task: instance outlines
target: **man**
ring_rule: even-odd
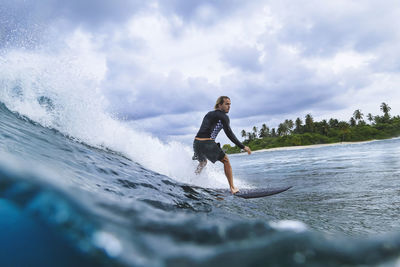
[[[200,174],[202,170],[207,164],[207,159],[214,163],[218,160],[224,164],[224,171],[229,183],[231,193],[234,194],[240,191],[234,186],[232,170],[229,160],[227,156],[215,141],[216,137],[222,128],[229,139],[240,148],[245,150],[248,154],[252,154],[249,147],[243,145],[235,136],[230,127],[230,121],[227,115],[230,109],[231,102],[229,97],[225,96],[220,96],[217,100],[214,108],[215,110],[207,113],[204,118],[199,131],[196,136],[193,144],[194,154],[193,159],[200,161],[195,172],[196,174]]]

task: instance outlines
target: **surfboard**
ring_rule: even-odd
[[[293,187],[291,186],[287,186],[289,187],[271,188],[265,188],[245,189],[239,189],[239,192],[235,194],[235,196],[247,199],[253,198],[257,198],[269,196],[281,193],[286,191]]]

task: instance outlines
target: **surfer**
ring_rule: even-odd
[[[227,115],[230,109],[231,103],[230,98],[226,96],[220,96],[217,100],[213,111],[208,112],[203,119],[202,123],[193,143],[194,155],[193,160],[199,160],[195,173],[199,175],[207,163],[207,159],[214,163],[218,160],[224,164],[224,171],[229,183],[231,193],[234,194],[240,191],[234,186],[232,170],[228,157],[220,147],[220,144],[215,142],[217,136],[221,129],[223,129],[228,138],[236,145],[240,148],[245,150],[248,154],[252,154],[249,147],[243,145],[236,137],[230,127],[230,121]]]

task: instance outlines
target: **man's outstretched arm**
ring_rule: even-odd
[[[244,150],[249,154],[251,154],[251,150],[248,146],[244,146],[236,137],[231,128],[230,125],[229,117],[228,116],[224,116],[226,117],[222,120],[220,121],[222,122],[224,131],[228,138],[236,145],[240,148]]]

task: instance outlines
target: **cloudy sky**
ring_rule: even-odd
[[[400,7],[397,1],[373,1],[259,0],[250,1],[228,0],[146,0],[69,0],[0,0],[0,48],[3,52],[13,49],[21,49],[34,51],[43,50],[53,54],[62,53],[66,48],[78,50],[88,58],[87,68],[100,69],[101,81],[99,87],[109,104],[109,110],[137,127],[165,140],[171,139],[189,143],[198,129],[204,114],[211,109],[218,95],[231,96],[232,106],[230,114],[232,128],[238,136],[243,128],[249,131],[254,125],[259,126],[264,123],[273,128],[285,119],[303,118],[309,112],[316,120],[334,118],[348,120],[356,108],[365,113],[380,114],[379,105],[383,102],[388,103],[395,115],[400,114],[400,41],[399,19]]]

